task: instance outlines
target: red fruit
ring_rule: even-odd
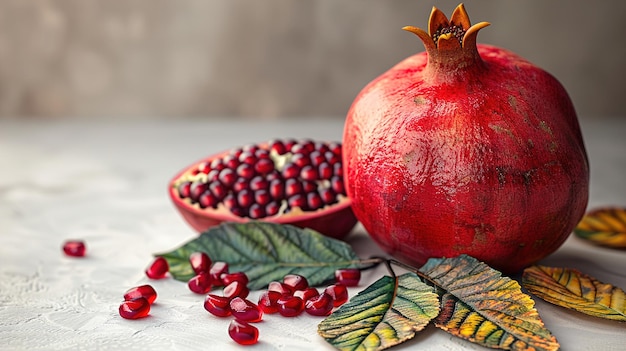
[[[332,297],[326,293],[322,293],[310,299],[305,302],[305,311],[309,314],[315,316],[327,316],[331,313],[334,306],[334,302]]]
[[[196,274],[204,273],[209,271],[212,264],[210,257],[206,253],[202,252],[195,252],[190,255],[189,260],[192,268]]]
[[[279,308],[277,302],[282,295],[281,293],[274,291],[264,291],[260,296],[258,302],[258,306],[262,309],[264,313],[269,314],[273,314],[278,312]]]
[[[306,301],[310,300],[310,299],[319,295],[319,293],[317,289],[313,287],[308,287],[302,290],[296,290],[292,295],[301,298],[306,304]]]
[[[153,279],[160,279],[164,278],[169,270],[169,265],[166,259],[160,256],[154,259],[153,261],[145,271],[148,278]]]
[[[119,312],[120,316],[126,319],[137,319],[142,318],[148,316],[150,309],[150,303],[145,297],[139,297],[134,299],[125,301],[120,304],[119,308]]]
[[[279,314],[285,317],[294,317],[300,315],[304,310],[304,303],[302,299],[295,296],[283,295],[277,300],[278,310]]]
[[[212,283],[213,281],[210,274],[207,272],[203,272],[193,277],[188,280],[188,288],[193,292],[199,294],[205,294],[212,290]]]
[[[263,312],[261,308],[257,305],[250,301],[244,298],[239,297],[235,297],[231,299],[229,304],[232,315],[237,319],[248,322],[260,322],[263,316]]]
[[[135,287],[131,288],[125,292],[124,297],[124,301],[128,301],[142,297],[144,298],[151,304],[156,300],[157,294],[154,288],[150,285],[142,285]]]
[[[361,270],[354,268],[347,268],[345,269],[339,269],[335,271],[335,276],[336,282],[350,287],[357,286],[360,280],[361,276]]]
[[[236,342],[241,345],[250,345],[254,344],[258,342],[259,333],[258,329],[254,326],[248,323],[238,320],[234,320],[230,322],[228,329],[229,336]]]
[[[309,285],[308,281],[304,276],[297,274],[288,274],[283,277],[283,283],[287,285],[292,288],[290,289],[293,291],[306,289]]]
[[[454,257],[460,254],[468,254],[504,272],[516,272],[554,252],[565,240],[584,214],[588,199],[589,170],[586,152],[574,107],[564,88],[553,76],[513,53],[498,47],[476,44],[477,32],[489,23],[483,22],[471,26],[463,5],[459,5],[449,21],[439,9],[432,9],[428,32],[414,27],[404,27],[424,41],[426,51],[407,58],[374,80],[359,93],[347,114],[343,139],[344,180],[355,214],[367,231],[384,250],[406,263],[419,267],[430,257]]]
[[[63,245],[63,250],[66,255],[74,257],[81,257],[85,256],[86,251],[86,247],[83,241],[77,240],[67,240]]]
[[[238,281],[234,281],[224,287],[223,292],[224,297],[231,299],[235,297],[245,298],[249,295],[249,290],[246,285]]]
[[[341,143],[315,142],[311,140],[274,140],[269,143],[247,146],[213,155],[186,168],[171,180],[169,190],[172,201],[181,214],[193,228],[200,232],[223,222],[243,222],[258,220],[309,228],[334,238],[344,238],[352,229],[357,224],[348,199],[343,190],[343,177],[336,174],[335,169],[342,168],[342,159],[330,150],[341,150]],[[337,196],[324,196],[329,190]]]
[[[280,293],[282,295],[292,295],[295,289],[289,285],[277,281],[273,281],[268,284],[268,291],[272,291]]]
[[[218,317],[226,317],[231,315],[230,303],[230,299],[226,297],[213,294],[207,294],[204,303],[204,308],[210,313]]]
[[[345,285],[338,283],[326,287],[324,293],[328,295],[332,298],[333,302],[333,306],[336,307],[340,306],[346,302],[349,298],[347,288]]]
[[[243,272],[236,272],[232,273],[226,273],[221,275],[220,278],[221,281],[225,286],[235,281],[237,281],[244,285],[244,286],[248,284],[249,280],[248,276]]]
[[[214,263],[213,264],[210,269],[209,272],[213,285],[219,286],[220,285],[224,285],[224,284],[221,279],[221,277],[225,274],[229,273],[228,271],[229,267],[227,263],[222,261],[218,261]]]

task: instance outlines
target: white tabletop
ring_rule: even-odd
[[[246,121],[115,122],[91,124],[87,123],[0,122],[0,350],[101,349],[168,350],[241,350],[227,335],[228,319],[219,319],[208,314],[202,306],[203,296],[191,293],[183,283],[170,279],[150,281],[142,273],[154,253],[173,249],[196,236],[174,209],[167,196],[166,183],[179,170],[198,159],[233,146],[280,137],[307,137],[329,140],[341,140],[343,120],[321,118],[288,122]],[[582,125],[591,162],[591,191],[590,208],[606,205],[626,205],[626,120],[587,120]],[[538,309],[544,321],[565,350],[623,350],[626,344],[626,324],[605,321],[562,309],[536,299]],[[541,263],[554,266],[577,268],[603,281],[626,289],[626,252],[591,246],[571,236],[562,248]],[[315,332],[320,319],[306,315],[290,319],[269,314],[259,325],[260,341],[253,350],[334,350]],[[159,295],[149,317],[141,320],[124,320],[116,312],[127,288],[146,283],[152,284]],[[393,349],[453,350],[478,350],[482,348],[449,335],[431,325],[413,340]],[[382,253],[358,226],[348,239],[360,258]],[[82,259],[72,259],[62,254],[61,243],[71,237],[86,240],[88,255]],[[365,273],[360,287],[350,289],[351,296],[386,273],[382,267]],[[255,300],[260,292],[252,292],[251,299]]]

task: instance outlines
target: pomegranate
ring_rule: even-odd
[[[514,53],[498,47],[476,43],[478,31],[490,24],[486,22],[471,25],[463,5],[459,5],[449,19],[439,10],[433,7],[427,31],[411,26],[403,28],[417,35],[423,42],[426,50],[405,59],[367,85],[357,96],[347,114],[343,139],[343,155],[347,195],[352,201],[354,213],[374,240],[388,253],[411,265],[421,265],[430,257],[451,257],[465,253],[505,272],[512,273],[552,253],[561,245],[584,214],[588,199],[588,160],[574,107],[564,88],[553,76]]]
[[[250,145],[210,156],[188,167],[175,176],[169,185],[170,196],[176,207],[191,226],[200,232],[225,221],[243,222],[251,220],[261,220],[310,228],[331,237],[343,238],[351,231],[357,221],[351,209],[349,200],[345,195],[341,149],[341,143],[319,142],[307,140],[274,140],[267,143]]]

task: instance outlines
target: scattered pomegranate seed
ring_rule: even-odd
[[[85,256],[86,251],[86,247],[84,242],[80,240],[69,240],[63,243],[63,250],[66,255],[73,257],[81,257]]]
[[[229,273],[229,267],[227,263],[222,261],[216,261],[218,262],[214,262],[209,271],[210,277],[211,277],[212,283],[215,286],[219,286],[224,285],[224,284],[221,279],[222,275]]]
[[[298,297],[291,295],[283,295],[277,300],[278,310],[279,314],[285,317],[294,317],[300,315],[304,310],[304,303],[302,299]]]
[[[155,258],[148,268],[147,268],[145,272],[149,279],[160,279],[164,278],[169,270],[169,266],[167,260],[163,257],[160,256]]]
[[[357,286],[360,280],[361,276],[361,270],[354,268],[348,268],[344,269],[340,269],[336,270],[335,275],[336,282],[344,285],[350,287]]]
[[[210,313],[218,317],[226,317],[231,315],[230,303],[230,299],[226,298],[226,297],[213,294],[207,294],[204,303],[204,308]]]
[[[333,298],[329,294],[323,293],[317,296],[313,297],[305,302],[305,311],[309,314],[315,316],[329,316],[334,306]]]
[[[243,272],[236,272],[232,273],[228,273],[222,274],[220,278],[222,283],[226,286],[227,285],[235,281],[239,282],[245,286],[248,284],[249,280],[248,276]]]
[[[212,290],[212,284],[213,280],[211,278],[210,274],[206,272],[196,275],[188,280],[188,289],[197,294],[205,294]]]
[[[308,287],[302,290],[296,290],[293,294],[293,296],[299,297],[305,302],[309,300],[314,297],[318,296],[319,294],[318,290],[316,288],[312,287]]]
[[[263,310],[259,306],[248,300],[240,297],[234,297],[230,302],[230,309],[233,316],[238,319],[242,321],[251,322],[261,322],[263,315]]]
[[[307,280],[304,276],[297,274],[286,274],[283,279],[283,283],[287,285],[292,288],[292,291],[305,289],[310,286]]]
[[[294,291],[293,287],[290,286],[284,283],[276,281],[273,281],[268,284],[268,291],[274,291],[279,293],[282,295],[292,295]]]
[[[325,287],[324,293],[328,294],[332,298],[334,307],[338,307],[345,303],[348,299],[348,293],[347,288],[345,285],[338,283]]]
[[[249,295],[249,290],[246,285],[238,281],[234,281],[224,287],[223,292],[224,297],[231,299],[235,297],[245,298]]]
[[[197,274],[208,272],[211,268],[212,262],[210,258],[206,253],[202,252],[193,252],[189,257],[189,261],[193,270]]]
[[[258,342],[259,333],[258,329],[254,326],[246,322],[238,320],[234,320],[230,322],[228,328],[228,332],[231,339],[241,345],[252,345]]]
[[[271,314],[277,313],[279,308],[277,303],[278,299],[282,296],[281,293],[274,291],[265,291],[259,296],[258,306],[262,309],[264,313]]]
[[[157,294],[154,288],[150,285],[142,285],[135,287],[131,288],[125,292],[124,297],[124,301],[128,301],[142,297],[144,298],[151,304],[157,299]]]
[[[137,319],[142,318],[148,316],[150,309],[150,304],[148,300],[144,297],[140,297],[130,300],[124,301],[119,307],[119,312],[120,316],[126,319]]]

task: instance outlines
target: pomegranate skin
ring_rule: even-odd
[[[450,23],[436,8],[431,15],[431,35],[413,27],[406,29],[415,33],[424,41],[427,51],[407,58],[368,84],[356,97],[346,117],[343,141],[343,161],[346,190],[356,216],[370,235],[387,253],[409,264],[420,266],[430,257],[451,257],[468,254],[506,273],[514,273],[554,252],[566,239],[584,214],[588,199],[589,170],[587,156],[574,107],[565,89],[554,77],[512,52],[494,46],[475,44],[477,30],[489,24],[482,22],[472,31],[469,21],[461,5],[460,14],[453,14]],[[461,46],[453,39],[439,38],[439,45],[433,44],[433,29],[454,25],[463,26],[467,37]]]

